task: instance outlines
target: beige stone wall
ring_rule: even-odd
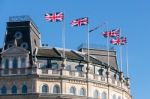
[[[99,92],[99,96],[100,98],[102,94],[104,91],[107,95],[107,99],[108,99],[108,92],[109,94],[109,99],[113,99],[112,98],[115,93],[117,99],[119,97],[123,98],[122,97],[126,99],[131,99],[131,98],[130,94],[124,91],[120,88],[115,87],[113,86],[109,86],[109,87],[108,89],[108,84],[98,84],[90,82],[89,83],[89,97],[93,97],[93,94],[95,90],[98,90]],[[76,89],[76,95],[79,96],[80,96],[80,89],[83,88],[86,90],[86,96],[87,94],[87,83],[86,81],[76,80],[63,80],[62,83],[63,93],[61,94],[65,94],[69,95],[69,94],[71,95],[69,91],[71,87],[75,87]],[[42,85],[47,84],[49,88],[49,93],[52,94],[53,92],[53,88],[55,84],[56,86],[56,84],[60,86],[61,86],[61,80],[36,80],[36,88],[37,86],[36,92],[41,93],[41,91]]]

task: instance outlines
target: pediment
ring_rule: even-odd
[[[29,51],[21,47],[12,47],[8,49],[7,49],[0,53],[3,55],[8,54],[6,55],[13,54],[29,54]]]

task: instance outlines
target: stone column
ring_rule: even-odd
[[[1,70],[2,68],[1,73],[2,76],[4,73],[4,57],[2,57]]]
[[[17,74],[21,74],[21,67],[22,69],[21,62],[21,57],[20,56],[17,58],[18,62]]]
[[[26,68],[29,67],[29,56],[26,56],[25,63]]]
[[[4,57],[2,57],[2,59],[1,68],[4,69],[5,68],[4,64],[5,65],[4,61]]]
[[[21,65],[21,57],[19,55],[18,60],[18,68],[19,68],[23,67]]]

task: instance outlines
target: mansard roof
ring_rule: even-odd
[[[55,58],[59,58],[63,56],[63,49],[59,48],[41,48],[43,47],[39,48],[36,56],[39,57],[44,57]],[[65,57],[68,59],[72,60],[76,60],[80,61],[87,62],[87,54],[86,54],[82,52],[76,51],[65,49]],[[93,63],[97,64],[101,64],[103,63],[99,60],[98,60],[92,56],[90,56],[90,61]]]
[[[38,48],[38,50],[36,56],[38,57],[57,58],[62,58],[63,56],[63,48],[51,48],[45,47],[42,47]],[[65,49],[65,56],[67,59],[80,61],[84,62],[88,62],[88,58],[86,52],[83,52],[69,49]],[[108,66],[107,61],[107,57],[105,55],[101,54],[100,53],[98,57],[94,55],[91,53],[89,59],[90,57],[90,62],[96,64],[102,65],[104,66]],[[110,59],[111,67],[115,69],[119,69],[117,67],[116,61],[116,57],[114,53],[110,53],[111,55]]]

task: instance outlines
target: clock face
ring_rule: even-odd
[[[22,33],[18,31],[14,33],[16,34],[14,35],[15,39],[21,39],[22,37]]]
[[[24,42],[21,44],[21,47],[27,49],[28,47],[28,43]]]

